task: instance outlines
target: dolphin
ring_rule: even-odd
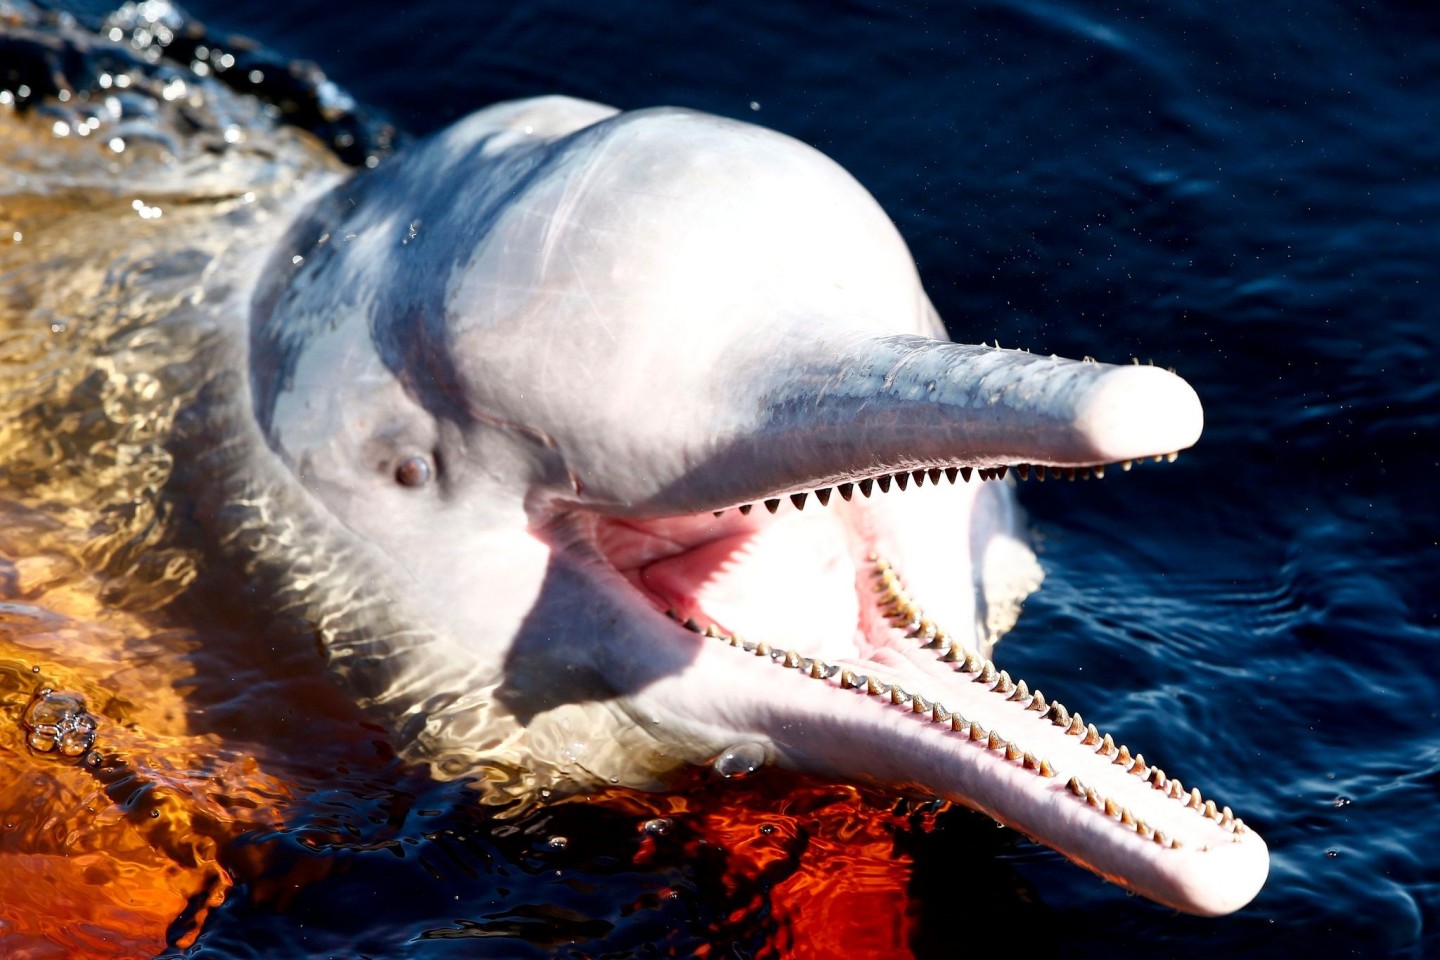
[[[659,788],[690,764],[744,770],[763,763],[957,802],[984,812],[1113,882],[1184,912],[1220,916],[1250,902],[1268,874],[1267,846],[1243,821],[1131,752],[1076,713],[999,671],[988,655],[1040,578],[1006,475],[1068,475],[1177,452],[1198,440],[1204,416],[1193,389],[1158,367],[1083,362],[948,341],[903,241],[875,200],[840,166],[806,145],[756,126],[675,108],[626,111],[560,96],[493,105],[358,175],[319,180],[224,279],[238,315],[220,375],[190,429],[221,436],[189,466],[202,518],[285,613],[312,625],[331,674],[391,731],[401,755],[451,777],[520,769],[516,789]]]

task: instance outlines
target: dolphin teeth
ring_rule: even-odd
[[[1127,472],[1131,470],[1133,466],[1133,460],[1126,460],[1121,463],[1122,471]]]
[[[1114,801],[1107,798],[1104,801],[1104,809],[1107,816],[1116,817],[1120,816],[1121,809]]]
[[[1157,789],[1163,790],[1168,782],[1162,769],[1158,767],[1151,767],[1147,776],[1150,783]]]
[[[1077,716],[1071,716],[1066,727],[1066,735],[1081,736],[1085,733],[1085,727],[1083,721]],[[1056,716],[1056,725],[1062,725],[1059,723],[1060,717]]]
[[[966,650],[961,668],[964,672],[973,674],[978,673],[983,669],[983,661],[972,651]]]
[[[1040,760],[1027,751],[1023,756],[1023,764],[1025,768],[1038,772],[1040,768]]]
[[[1135,826],[1136,832],[1145,839],[1151,839],[1155,831],[1142,821],[1137,820]]]
[[[1028,480],[1029,476],[1030,468],[1029,464],[1022,463],[1017,465],[1015,469],[1017,476],[1020,480]]]
[[[1167,792],[1170,797],[1177,800],[1182,798],[1185,794],[1182,782],[1178,779],[1172,779],[1169,783]]]
[[[828,666],[817,658],[812,661],[808,671],[809,675],[812,679],[820,679],[825,678],[828,672]]]
[[[1012,742],[1007,742],[1004,744],[1005,748],[1005,756],[1006,760],[1011,761],[1021,760],[1025,754]]]
[[[1164,456],[1165,461],[1171,463],[1175,462],[1178,458],[1179,454],[1178,452],[1171,452]],[[1157,460],[1160,458],[1156,458]]]
[[[993,477],[997,480],[1002,480],[1006,478],[1008,470],[1008,465],[1001,465],[993,470]]]
[[[871,497],[874,481],[868,478],[860,481],[857,485],[862,495],[867,498]]]
[[[959,474],[959,468],[955,467],[949,467],[944,470],[945,475],[951,484],[955,483]]]
[[[881,695],[889,692],[889,686],[883,683],[876,678],[872,677],[867,680],[866,689],[867,693],[871,695]]]
[[[1063,472],[1059,466],[1049,466],[1049,475],[1050,479],[1055,480],[1061,479]]]
[[[917,469],[910,474],[915,483],[917,488],[923,485],[927,476],[927,471],[923,469]]]
[[[755,646],[754,652],[756,656],[769,656],[771,652],[771,649],[767,642],[760,641]]]
[[[1076,796],[1082,798],[1086,797],[1086,788],[1080,782],[1077,777],[1072,776],[1066,784],[1067,789]]]
[[[704,635],[710,638],[715,639],[721,638],[722,634],[714,624],[711,624],[706,626],[703,632]]]
[[[999,673],[997,681],[993,688],[994,692],[999,693],[1008,693],[1016,689],[1016,687],[1007,672],[1002,670]]]
[[[957,732],[968,732],[969,721],[958,713],[953,713],[950,718],[951,730]]]
[[[776,513],[780,504],[780,500],[776,498],[765,499],[764,504],[767,511],[772,514]]]
[[[892,476],[895,483],[899,490],[903,492],[907,489],[909,481],[909,477],[908,473],[902,472],[898,472]],[[881,478],[885,480],[890,478]],[[883,482],[882,487],[883,490]]]
[[[890,687],[890,700],[893,705],[909,705],[911,701],[911,695],[906,692],[897,684]]]
[[[1099,808],[1103,806],[1106,802],[1100,796],[1093,788],[1086,788],[1086,800],[1092,806]]]
[[[1048,778],[1054,778],[1057,774],[1047,759],[1041,759],[1037,772],[1042,776]]]
[[[1150,769],[1143,759],[1143,754],[1136,753],[1134,764],[1130,767],[1128,772],[1138,777],[1146,777]]]
[[[1168,838],[1161,830],[1156,830],[1153,835],[1153,838],[1156,843],[1163,847],[1168,845]]]
[[[791,668],[795,668],[799,667],[801,663],[801,659],[797,653],[793,651],[786,651],[781,660],[782,664],[786,667]]]
[[[1103,738],[1099,747],[1096,752],[1104,756],[1114,756],[1117,752],[1113,739],[1110,734],[1106,734]]]
[[[927,714],[931,712],[932,708],[932,703],[920,695],[914,694],[911,699],[913,712],[917,714]]]
[[[1098,479],[1103,479],[1105,475],[1105,466],[1102,464],[1092,466],[1091,472],[1094,477]]]
[[[1168,845],[1170,849],[1179,849],[1183,846],[1180,840],[1176,838],[1171,838]]]
[[[1075,468],[1066,468],[1064,472],[1065,476],[1068,481],[1074,481],[1076,478],[1077,472]]]
[[[1133,760],[1127,746],[1121,745],[1118,750],[1113,761],[1116,765],[1129,766]]]
[[[857,685],[857,677],[853,670],[848,668],[843,668],[840,674],[840,686],[844,689],[854,689]]]
[[[1190,799],[1189,806],[1200,811],[1203,807],[1202,797],[1198,788],[1192,788],[1190,795]]]
[[[987,742],[988,749],[993,750],[998,750],[1007,743],[999,736],[998,732],[992,730],[989,734]]]
[[[973,471],[971,467],[965,466],[967,467],[961,467],[959,471],[961,476],[966,483],[970,483]]]
[[[727,511],[723,509],[713,511],[713,515],[717,518],[721,516]]]
[[[698,633],[702,632],[702,628],[695,618],[691,617],[684,621],[683,625],[688,630]]]
[[[806,492],[791,494],[790,499],[795,506],[797,510],[803,510],[808,496]]]
[[[1121,808],[1120,821],[1124,825],[1133,827],[1136,826],[1137,822],[1132,813],[1126,808]]]
[[[1014,685],[1012,694],[1006,699],[1016,702],[1030,699],[1030,692],[1023,679],[1019,683]]]
[[[882,493],[887,493],[890,491],[891,481],[891,477],[888,475],[884,475],[875,479],[875,483],[877,483]]]
[[[743,504],[736,509],[743,515],[749,515],[753,508],[753,504]]]
[[[1081,742],[1084,745],[1088,745],[1093,746],[1102,743],[1102,739],[1096,727],[1092,724],[1086,725],[1086,735]]]
[[[1203,815],[1210,819],[1219,819],[1221,816],[1214,801],[1212,800],[1206,800],[1202,811]]]
[[[941,723],[949,723],[952,719],[952,714],[937,701],[932,703],[931,708],[931,716],[932,722]]]
[[[977,742],[986,741],[989,735],[981,725],[977,722],[972,721],[969,726],[970,735],[970,739]]]
[[[1039,712],[1043,714],[1047,709],[1047,705],[1040,691],[1036,690],[1032,699],[1026,709],[1030,711]]]
[[[844,501],[849,502],[852,498],[854,487],[852,483],[846,482],[836,486],[836,490],[840,495]]]
[[[980,682],[991,686],[997,682],[998,675],[992,662],[987,660],[983,664],[979,673],[975,678],[975,682]]]
[[[831,495],[831,488],[828,487],[815,490],[814,492],[816,498],[822,507],[827,506]]]

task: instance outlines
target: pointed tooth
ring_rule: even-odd
[[[743,515],[749,515],[753,508],[753,504],[740,505],[737,509]]]
[[[1153,838],[1154,830],[1142,821],[1137,820],[1135,826],[1136,832],[1143,838],[1148,840]]]
[[[1031,711],[1044,713],[1047,709],[1047,705],[1040,691],[1036,690],[1032,699],[1026,709]]]
[[[1047,759],[1041,759],[1038,770],[1041,776],[1048,778],[1054,778],[1057,774]]]
[[[1075,796],[1083,798],[1086,794],[1086,789],[1080,782],[1077,777],[1072,776],[1067,783],[1066,787]]]
[[[882,493],[887,493],[890,491],[891,483],[891,478],[888,474],[875,478],[875,482],[879,487]]]
[[[1120,822],[1127,826],[1135,826],[1136,822],[1135,818],[1127,808],[1122,808],[1120,816]]]
[[[907,490],[910,478],[908,473],[904,472],[899,472],[893,475],[893,479],[900,492]]]
[[[969,726],[970,735],[970,739],[977,742],[987,740],[988,734],[982,726],[977,722],[972,721]]]
[[[1114,756],[1117,752],[1111,735],[1105,734],[1099,747],[1096,752],[1101,755],[1109,757]]]
[[[1104,810],[1107,815],[1113,817],[1119,817],[1121,809],[1114,801],[1107,798],[1104,802]]]
[[[1007,699],[1016,702],[1021,702],[1030,698],[1030,692],[1024,680],[1022,680],[1014,686],[1013,691]]]
[[[931,716],[932,722],[941,723],[950,723],[953,715],[937,701],[931,704]]]
[[[911,698],[912,711],[917,714],[930,714],[932,707],[932,703],[919,694],[913,694]]]
[[[1105,475],[1105,465],[1102,464],[1092,467],[1092,474],[1098,479],[1103,479]]]
[[[987,746],[989,750],[999,750],[1005,745],[1005,741],[999,736],[998,732],[992,730],[989,735]]]
[[[822,507],[827,506],[831,495],[831,488],[828,487],[815,490],[814,492],[816,498]]]
[[[950,723],[953,731],[968,734],[970,723],[961,715],[955,712],[951,717]]]
[[[1133,461],[1129,460],[1126,460],[1121,463],[1122,471],[1128,472],[1132,469],[1133,465]]]
[[[1027,751],[1022,758],[1025,768],[1038,772],[1040,769],[1040,760]]]
[[[1073,482],[1076,478],[1077,471],[1073,468],[1066,468],[1064,472],[1067,480]]]
[[[703,631],[704,635],[711,638],[719,638],[723,635],[713,623],[705,627]]]
[[[966,483],[970,483],[973,472],[971,467],[960,467],[960,475]]]
[[[1182,782],[1178,779],[1173,779],[1169,781],[1166,793],[1172,798],[1179,800],[1185,793]]]
[[[684,621],[684,627],[692,632],[698,633],[702,632],[702,628],[695,618],[691,617]]]
[[[1061,479],[1063,475],[1062,468],[1053,465],[1049,467],[1049,475],[1050,479],[1055,480]]]
[[[1009,693],[1016,689],[1015,686],[1007,672],[1002,670],[999,674],[993,689],[995,693]]]
[[[1151,767],[1147,775],[1148,781],[1157,789],[1164,789],[1167,783],[1164,771],[1158,767]]]
[[[1029,480],[1030,465],[1022,463],[1016,466],[1016,471],[1017,475],[1020,480]]]
[[[1122,744],[1119,748],[1113,760],[1114,764],[1128,767],[1131,764],[1132,760],[1128,747]]]
[[[932,648],[936,646],[936,640],[938,633],[938,629],[933,622],[922,618],[918,624],[915,635],[915,639],[924,641],[924,646],[928,648]]]
[[[853,483],[847,482],[836,486],[836,490],[844,501],[849,502],[852,498],[854,487]]]
[[[1008,465],[1002,465],[994,469],[994,478],[997,480],[1001,480],[1005,479],[1008,469]]]
[[[790,499],[797,509],[798,510],[803,510],[808,496],[806,492],[791,494]]]
[[[1140,777],[1145,777],[1148,773],[1150,769],[1143,759],[1143,754],[1136,753],[1135,757],[1135,761],[1128,771],[1131,774]]]
[[[1042,483],[1046,480],[1047,469],[1044,465],[1040,465],[1034,467],[1036,481]]]
[[[889,693],[890,687],[874,677],[870,677],[866,687],[867,693],[873,696],[885,695]]]
[[[975,674],[980,672],[983,668],[984,662],[973,651],[965,650],[963,664],[961,669],[967,673]]]
[[[1103,807],[1105,802],[1093,788],[1086,788],[1086,800],[1090,805],[1098,808]]]
[[[1203,801],[1200,792],[1197,788],[1192,788],[1190,795],[1190,799],[1189,806],[1198,811],[1203,809]]]
[[[761,641],[756,644],[755,652],[756,656],[770,656],[772,650],[768,643]]]
[[[1219,819],[1220,815],[1214,800],[1206,800],[1202,811],[1203,815],[1210,819]]]
[[[890,700],[893,705],[908,705],[911,699],[910,695],[897,684],[892,686],[890,692]]]
[[[841,670],[840,679],[840,685],[842,689],[852,689],[857,685],[855,672],[849,668],[845,668]]]
[[[1085,732],[1085,728],[1083,723],[1077,716],[1070,716],[1065,731],[1067,735],[1076,736],[1082,736]],[[1057,717],[1057,725],[1059,725]]]
[[[1178,459],[1179,453],[1177,452],[1172,452],[1165,455],[1164,459],[1168,462],[1173,463]]]
[[[974,682],[978,682],[993,686],[997,681],[998,675],[992,662],[987,660],[982,663],[980,671],[975,678]]]
[[[767,511],[772,514],[776,513],[780,504],[780,500],[777,498],[772,498],[764,500],[764,505]]]
[[[938,485],[940,477],[946,472],[940,468],[931,468],[928,472],[928,476],[932,485]]]
[[[1182,845],[1181,841],[1177,838],[1171,838],[1168,845],[1170,849],[1180,849]]]
[[[713,515],[717,518],[721,516],[727,511],[723,509],[713,511]]]
[[[1022,759],[1025,754],[1012,742],[1007,742],[1004,744],[1005,750],[1005,758],[1009,761],[1014,761]]]
[[[928,472],[922,469],[912,471],[911,476],[917,488],[923,486]]]
[[[1085,737],[1081,741],[1082,745],[1093,746],[1100,744],[1102,740],[1097,730],[1093,724],[1088,724],[1085,729]]]
[[[786,651],[781,661],[784,666],[792,669],[800,666],[801,662],[800,656],[794,650]]]
[[[1168,845],[1168,838],[1161,830],[1156,830],[1153,837],[1154,841],[1158,844],[1163,847]]]
[[[868,478],[863,480],[859,481],[858,486],[861,493],[864,497],[868,498],[871,496],[874,482],[873,479]]]

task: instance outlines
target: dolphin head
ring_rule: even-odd
[[[1040,575],[1018,531],[1006,473],[1088,471],[1193,445],[1203,425],[1199,401],[1184,380],[1152,367],[1120,367],[947,342],[901,238],[874,200],[841,168],[809,147],[754,126],[679,110],[624,112],[563,97],[493,106],[327,194],[299,217],[255,297],[249,340],[251,406],[271,452],[368,561],[362,590],[398,610],[410,628],[360,640],[328,637],[332,670],[395,730],[406,754],[455,775],[496,754],[514,758],[546,782],[657,784],[673,769],[724,755],[941,796],[981,809],[1112,880],[1185,911],[1217,915],[1249,902],[1268,871],[1265,843],[1231,815],[1121,748],[1070,710],[998,672],[986,655]]]

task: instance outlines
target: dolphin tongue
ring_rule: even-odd
[[[677,440],[667,452],[654,451],[657,467],[642,482],[664,479],[667,454],[673,467],[672,482],[660,490],[636,489],[635,477],[608,478],[606,462],[592,459],[581,471],[592,494],[633,505],[637,513],[673,515],[727,507],[922,468],[1018,466],[1089,467],[1174,452],[1192,445],[1200,435],[1204,417],[1195,391],[1175,374],[1150,366],[1117,366],[909,336],[860,337],[851,332],[828,339],[823,325],[804,351],[773,343],[747,345],[747,358],[727,358],[720,368],[746,367],[746,378],[709,385],[702,402],[729,415],[710,414],[711,431]],[[684,398],[677,398],[662,412],[687,422]]]

